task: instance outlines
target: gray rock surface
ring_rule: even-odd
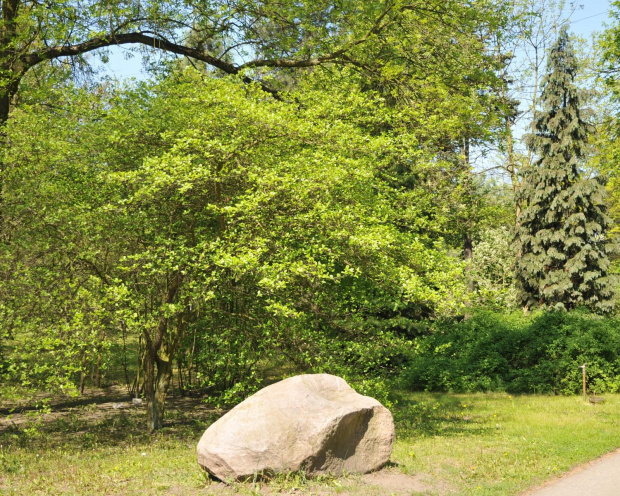
[[[242,480],[264,472],[281,472],[303,470],[307,474],[319,474],[366,473],[378,469],[387,463],[391,453],[394,436],[394,426],[391,413],[376,400],[356,393],[342,378],[326,374],[295,376],[266,387],[241,403],[209,427],[198,444],[198,463],[212,475],[221,480]]]

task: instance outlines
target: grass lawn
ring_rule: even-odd
[[[77,404],[56,405],[51,413],[43,417],[16,415],[0,422],[0,494],[31,495],[158,495],[239,494],[396,495],[400,494],[451,495],[514,495],[620,446],[620,395],[608,395],[606,403],[593,406],[576,397],[512,396],[504,394],[468,394],[464,395],[401,393],[394,411],[397,434],[391,466],[372,476],[354,476],[307,481],[299,474],[278,478],[266,484],[237,484],[228,487],[207,481],[195,461],[195,446],[202,432],[219,415],[194,401],[177,398],[170,401],[167,426],[155,435],[142,433],[145,411],[139,408],[113,408],[114,403],[100,397]]]

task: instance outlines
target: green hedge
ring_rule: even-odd
[[[465,321],[436,323],[431,334],[416,339],[414,354],[402,376],[406,386],[418,390],[463,392],[480,391],[504,391],[518,393],[542,393],[571,394],[580,392],[582,385],[580,364],[587,363],[587,377],[588,391],[599,393],[620,391],[620,319],[606,318],[579,311],[569,313],[557,312],[540,313],[527,317],[517,314],[501,314],[481,311]]]

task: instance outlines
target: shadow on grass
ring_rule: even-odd
[[[128,403],[113,403],[119,398],[110,396],[106,400],[92,396],[70,404],[57,403],[50,414],[39,414],[32,412],[16,415],[0,422],[0,445],[26,448],[30,450],[59,448],[76,451],[108,447],[148,445],[156,439],[162,441],[173,439],[191,444],[196,443],[206,428],[223,413],[209,408],[195,398],[169,398],[167,402],[166,421],[162,430],[152,435],[146,429],[146,412],[144,407],[134,408]],[[491,434],[494,429],[488,422],[488,418],[477,414],[475,409],[464,407],[460,398],[450,394],[440,394],[417,396],[396,393],[397,405],[393,411],[398,435],[404,437],[429,436],[479,436]]]
[[[119,408],[119,403],[95,401],[88,403],[84,401],[71,407],[45,414],[34,412],[9,417],[3,420],[0,430],[0,445],[17,447],[32,450],[61,448],[75,452],[96,448],[148,445],[156,439],[163,440],[172,439],[186,441],[190,444],[196,443],[206,428],[222,414],[209,408],[197,400],[191,401],[170,399],[168,403],[165,422],[162,430],[152,434],[146,429],[146,411],[144,407],[134,408],[126,404]]]
[[[103,389],[101,394],[64,398],[60,400],[53,401],[51,405],[55,411],[59,412],[64,411],[69,411],[81,406],[88,406],[94,404],[104,404],[113,401],[117,402],[122,401],[130,401],[129,393],[116,391],[104,391]],[[30,412],[36,412],[40,410],[40,407],[29,405],[7,408],[0,408],[0,415],[26,414]],[[40,398],[49,398],[48,396],[40,395]]]
[[[397,433],[402,437],[429,436],[455,437],[464,435],[473,436],[490,435],[495,429],[488,424],[488,419],[477,415],[475,411],[463,404],[460,398],[447,394],[436,394],[427,396],[423,401],[402,395],[396,394],[397,405],[393,410]]]

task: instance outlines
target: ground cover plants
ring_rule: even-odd
[[[78,403],[52,403],[51,413],[43,415],[16,414],[3,418],[0,429],[0,495],[70,495],[93,494],[125,495],[270,494],[308,494],[385,495],[396,494],[512,496],[620,446],[620,395],[608,395],[604,404],[592,405],[575,396],[510,395],[505,393],[481,394],[399,393],[393,396],[397,436],[390,466],[371,476],[326,477],[310,481],[301,474],[282,475],[271,480],[225,485],[209,481],[195,463],[195,446],[204,429],[222,413],[206,407],[196,400],[178,397],[169,398],[169,419],[162,430],[152,436],[141,429],[146,413],[142,407],[129,407],[119,387],[106,390],[106,395],[87,396]]]

